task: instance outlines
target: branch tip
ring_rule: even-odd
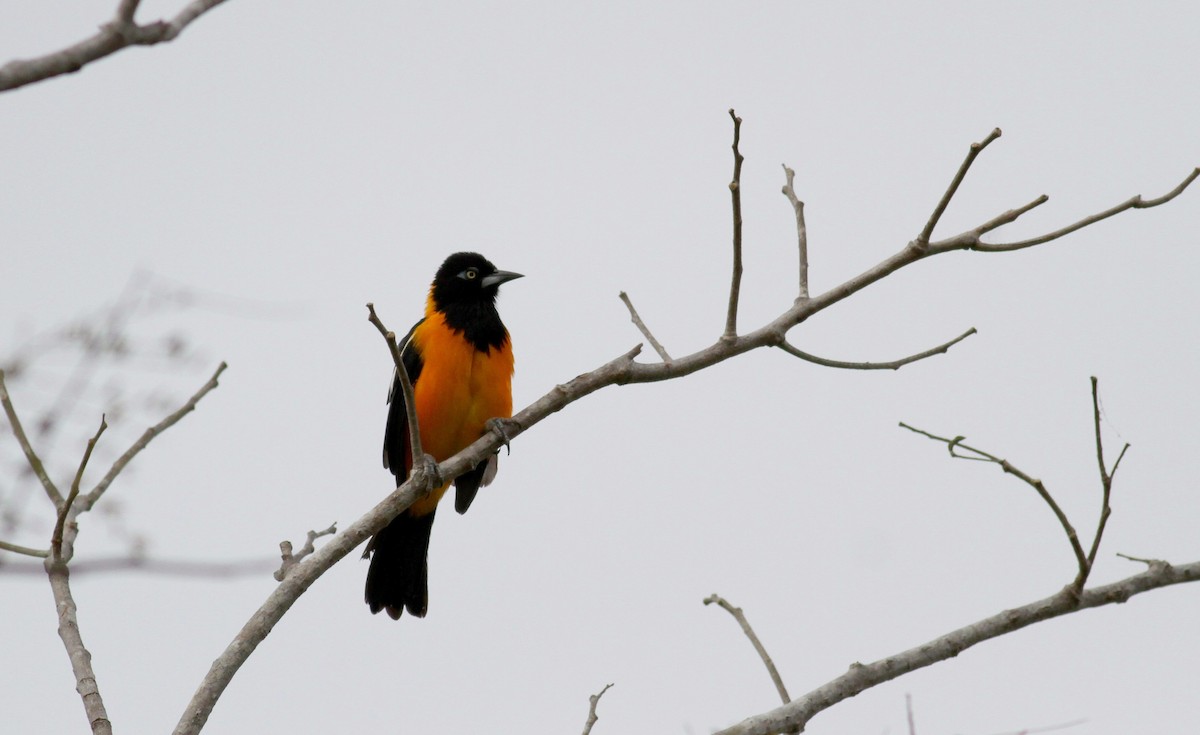
[[[733,178],[729,185],[731,196],[733,232],[733,256],[731,282],[726,322],[723,337],[731,339],[737,336],[737,317],[741,278],[743,270],[742,261],[742,229],[743,223],[740,193],[740,178],[742,165],[744,158],[739,150],[741,118],[736,115],[733,108],[729,108],[729,114],[734,124],[732,149],[734,156],[734,165]]]
[[[672,359],[663,346],[654,336],[645,324],[632,304],[630,299],[625,291],[620,291],[619,298],[626,306],[631,316],[631,320],[647,339],[665,364],[671,363]]]
[[[790,697],[779,673],[767,651],[753,630],[745,616],[742,609],[734,606],[718,594],[714,593],[702,601],[706,605],[714,603],[729,612],[736,620],[760,657],[770,676],[782,701],[786,705],[791,701]]]
[[[597,709],[600,699],[614,684],[610,683],[605,686],[597,693],[589,696],[589,712],[582,735],[589,735],[598,718]]]
[[[797,197],[794,188],[794,170],[782,163],[785,174],[785,184],[782,188],[782,192],[792,205],[796,223],[799,265],[797,302],[809,298],[809,271],[806,224],[804,214],[804,202]]]
[[[1001,135],[1001,130],[997,127],[980,142],[972,143],[966,156],[945,192],[914,243],[918,250],[924,251],[930,242],[933,232],[949,204],[968,172],[976,157],[989,145]]]

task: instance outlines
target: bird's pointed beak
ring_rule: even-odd
[[[523,277],[523,274],[505,271],[498,271],[487,276],[481,281],[481,285],[485,288],[489,288],[493,286],[497,286],[506,282]]]

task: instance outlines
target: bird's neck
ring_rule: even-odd
[[[478,350],[485,353],[493,349],[500,349],[508,342],[508,335],[493,301],[489,300],[479,300],[457,301],[444,304],[436,303],[431,293],[425,309],[427,318],[440,317],[449,328],[461,335]]]

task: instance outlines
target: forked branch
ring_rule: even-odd
[[[55,602],[58,620],[58,632],[68,655],[76,683],[91,730],[96,735],[111,735],[112,728],[91,662],[92,657],[84,644],[80,630],[76,606],[71,589],[69,566],[78,529],[74,519],[92,508],[122,469],[156,436],[194,409],[201,398],[217,386],[217,378],[226,367],[223,362],[208,382],[179,409],[148,430],[114,464],[105,476],[90,493],[81,495],[80,488],[83,476],[97,442],[108,426],[103,416],[99,428],[88,442],[75,474],[68,496],[64,500],[47,476],[40,461],[30,445],[8,394],[0,370],[0,400],[18,442],[25,452],[27,462],[42,481],[56,512],[56,520],[51,537],[49,551],[45,552],[5,543],[0,548],[33,556],[44,556],[43,569],[47,575]],[[122,3],[122,12],[134,12],[137,2]]]
[[[598,720],[597,708],[601,697],[614,685],[610,682],[598,692],[589,696],[589,713],[583,730],[581,735],[590,735],[593,727]]]
[[[282,581],[292,569],[306,558],[315,552],[315,542],[317,538],[336,534],[336,521],[327,528],[320,531],[311,530],[307,532],[305,543],[298,552],[293,553],[293,546],[291,542],[286,540],[280,543],[281,557],[281,566],[274,574],[276,581]]]
[[[1135,595],[1173,585],[1200,580],[1200,561],[1178,565],[1164,564],[1112,584],[1091,588],[1077,595],[1069,587],[1047,598],[1020,607],[1006,610],[918,646],[868,664],[853,663],[847,672],[785,705],[746,719],[736,725],[721,731],[716,735],[767,735],[795,728],[803,729],[814,716],[845,700],[882,683],[895,679],[912,671],[949,659],[978,644],[1040,622],[1090,608],[1125,602]]]
[[[978,242],[972,249],[984,252],[1007,252],[1031,247],[1052,241],[1130,209],[1143,209],[1155,207],[1170,201],[1183,192],[1200,174],[1200,168],[1196,168],[1187,175],[1176,187],[1166,194],[1156,198],[1144,199],[1140,194],[1101,212],[1083,218],[1067,226],[1040,236],[1010,243],[988,243]],[[1036,204],[1026,205],[1026,211],[1047,200],[1044,196],[1039,200],[1035,200]],[[1021,212],[1008,221],[1012,221],[1025,212]]]
[[[1126,442],[1110,472],[1106,465],[1101,430],[1101,412],[1098,391],[1098,380],[1094,375],[1091,379],[1091,389],[1096,450],[1102,485],[1102,503],[1096,530],[1089,550],[1085,553],[1075,530],[1065,514],[1040,479],[1034,478],[1005,460],[966,444],[964,435],[949,438],[936,435],[901,422],[901,427],[946,444],[952,458],[989,462],[999,465],[1002,470],[1017,477],[1034,488],[1050,508],[1064,529],[1077,561],[1078,571],[1076,577],[1069,587],[1077,594],[1082,592],[1094,566],[1096,557],[1111,511],[1110,502],[1113,476],[1130,445]]]
[[[138,45],[153,45],[173,40],[189,25],[206,12],[221,4],[225,0],[193,0],[170,20],[140,25],[134,21],[134,15],[141,0],[121,0],[112,20],[101,26],[97,34],[66,48],[37,58],[12,60],[0,68],[0,91],[13,89],[56,76],[79,71],[86,65],[129,46]]]
[[[952,438],[942,437],[900,422],[900,427],[946,444],[952,458],[988,462],[998,465],[1006,474],[1011,474],[1032,487],[1052,511],[1065,532],[1078,565],[1078,579],[1086,579],[1089,569],[1088,560],[1074,528],[1061,508],[1041,480],[1033,477],[1006,460],[972,446],[965,444],[966,437],[960,435]]]
[[[917,242],[921,247],[929,243],[933,232],[953,197],[966,176],[971,166],[979,154],[989,145],[1001,136],[1003,132],[998,128],[994,128],[982,141],[971,144],[968,153],[942,197],[939,201],[918,237]]]
[[[52,557],[58,560],[69,561],[73,551],[68,545],[68,552],[65,558],[63,553],[64,529],[73,504],[79,494],[81,479],[99,438],[107,428],[106,417],[102,415],[100,425],[95,434],[88,442],[74,478],[68,495],[64,502],[58,510],[50,547]]]
[[[1111,469],[1108,469],[1104,457],[1104,451],[1101,427],[1101,410],[1098,389],[1098,378],[1094,376],[1090,377],[1093,411],[1093,419],[1097,458],[1102,486],[1102,503],[1096,532],[1090,549],[1087,556],[1089,571],[1092,567],[1108,520],[1111,514],[1111,507],[1110,503],[1113,477],[1131,444],[1125,443]]]

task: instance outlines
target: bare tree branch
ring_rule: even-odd
[[[5,382],[5,371],[0,368],[0,401],[14,435],[23,452],[31,469],[40,481],[47,495],[56,508],[60,507],[64,501],[62,495],[48,475],[42,463],[30,443],[12,403]]]
[[[734,158],[734,167],[733,178],[729,185],[732,203],[733,229],[733,260],[731,284],[727,316],[723,339],[728,340],[737,337],[737,315],[742,273],[742,229],[743,221],[742,216],[740,182],[741,170],[744,159],[739,149],[741,120],[731,107],[729,114],[734,124],[734,137],[732,147]]]
[[[597,708],[600,699],[607,690],[614,685],[610,683],[597,693],[589,697],[589,712],[582,735],[590,735],[592,729],[598,719]]]
[[[671,358],[663,346],[654,336],[642,320],[625,291],[621,291],[618,296],[626,305],[631,315],[631,320],[638,328],[647,339],[664,362],[670,362]]]
[[[96,34],[67,48],[37,58],[12,60],[0,68],[0,92],[20,87],[56,76],[79,71],[88,64],[132,45],[153,45],[173,40],[192,22],[225,0],[193,0],[169,21],[157,21],[144,25],[135,24],[133,17],[139,4],[139,0],[121,0],[113,20],[100,27]]]
[[[971,144],[968,153],[946,191],[937,205],[918,237],[917,242],[923,245],[929,243],[932,234],[941,217],[961,184],[975,159],[983,149],[1000,137],[1002,133],[999,128],[995,128],[992,132],[981,141]]]
[[[1145,200],[1141,195],[1137,195],[1121,203],[1103,211],[1083,218],[1072,224],[1041,236],[1011,243],[984,243],[978,240],[978,235],[975,235],[975,243],[969,249],[985,252],[1007,252],[1026,248],[1046,243],[1057,239],[1130,209],[1145,209],[1155,207],[1172,200],[1184,191],[1200,174],[1200,167],[1192,170],[1174,189],[1161,197]],[[1048,199],[1044,196],[1019,210],[1012,210],[1017,213],[1007,222],[1013,221],[1022,214]],[[946,242],[956,240],[961,235]]]
[[[794,170],[783,164],[786,182],[782,188],[782,192],[793,206],[796,221],[799,257],[798,299],[809,299],[809,287],[807,233],[804,215],[804,202],[798,199],[794,189]]]
[[[886,362],[849,362],[826,359],[801,350],[785,340],[778,346],[783,350],[803,360],[827,367],[846,369],[865,370],[880,370],[885,369],[896,370],[908,364],[939,354],[944,354],[954,345],[972,335],[977,333],[977,329],[973,327],[957,337],[934,348],[903,358]]]
[[[1093,375],[1090,379],[1093,409],[1093,417],[1097,459],[1102,485],[1102,503],[1097,527],[1091,547],[1087,555],[1088,569],[1092,569],[1111,511],[1110,501],[1113,477],[1130,445],[1126,443],[1122,449],[1110,473],[1106,466],[1103,449],[1103,441],[1101,427],[1101,412],[1098,391],[1098,378]]]
[[[961,436],[950,439],[932,434],[901,422],[899,426],[946,444],[953,458],[981,460],[998,464],[1007,473],[1012,474],[1033,487],[1050,507],[1064,529],[1077,559],[1078,572],[1072,586],[1078,593],[1083,590],[1093,567],[1111,511],[1110,501],[1112,485],[1112,474],[1108,471],[1104,458],[1100,419],[1100,406],[1098,392],[1098,380],[1094,375],[1091,379],[1093,411],[1093,419],[1097,458],[1102,482],[1102,504],[1097,527],[1089,550],[1085,553],[1076,533],[1065,514],[1054,500],[1040,479],[1033,478],[1008,462],[964,443],[965,437]],[[1126,443],[1113,467],[1114,473],[1130,445]],[[971,453],[975,456],[959,454],[958,449]]]
[[[946,443],[951,456],[955,458],[979,460],[997,464],[1006,473],[1013,475],[1032,487],[1048,505],[1062,526],[1077,560],[1078,570],[1077,584],[1086,579],[1090,570],[1090,565],[1075,530],[1063,511],[1051,495],[1041,480],[1034,478],[1005,460],[964,443],[965,437],[959,436],[952,439],[935,435],[931,433],[900,422],[901,427],[940,442]],[[970,452],[976,456],[958,454],[959,449]]]
[[[1029,728],[1024,728],[1020,730],[1003,733],[997,735],[1033,735],[1037,733],[1043,733],[1072,728],[1086,723],[1088,721],[1082,718],[1066,722],[1044,726]]]
[[[150,429],[119,459],[92,492],[80,497],[80,483],[97,442],[108,426],[103,416],[99,428],[88,442],[74,477],[68,497],[64,500],[45,474],[25,435],[0,375],[0,398],[18,441],[23,446],[30,464],[40,475],[57,512],[50,548],[43,567],[51,586],[59,622],[58,631],[68,655],[91,730],[95,735],[111,735],[112,728],[91,664],[91,655],[83,642],[78,623],[77,608],[70,588],[68,563],[73,555],[73,544],[78,531],[75,519],[81,514],[91,509],[124,466],[156,436],[194,409],[198,401],[216,386],[218,376],[226,368],[223,362],[208,382],[179,409]],[[122,3],[121,12],[134,12],[137,3]],[[33,551],[7,544],[8,550]]]
[[[924,644],[868,664],[854,663],[846,673],[783,706],[746,719],[736,725],[720,731],[717,735],[766,735],[797,727],[803,729],[815,715],[870,688],[913,671],[951,658],[980,643],[1021,629],[1036,623],[1090,608],[1126,602],[1135,595],[1173,585],[1200,580],[1200,560],[1186,564],[1162,566],[1108,585],[1088,589],[1077,596],[1070,586],[1050,597],[1002,612],[944,635]]]
[[[315,540],[321,537],[336,534],[336,522],[322,531],[311,531],[307,532],[306,542],[299,552],[293,555],[291,542],[286,540],[280,543],[282,563],[279,569],[274,574],[276,581],[282,581],[292,569],[315,551]]]
[[[82,476],[99,438],[107,428],[107,422],[103,413],[100,425],[93,437],[89,439],[66,500],[58,510],[56,522],[51,540],[51,553],[53,558],[64,561],[70,561],[70,555],[63,557],[64,527],[73,504],[79,494]]]
[[[377,329],[384,338],[388,346],[394,364],[396,376],[401,385],[405,403],[409,437],[411,465],[415,470],[420,466],[425,455],[423,451],[412,383],[403,362],[401,350],[397,343],[395,333],[387,329],[376,314],[373,303],[368,303],[369,320]]]
[[[76,681],[76,688],[81,698],[93,735],[111,735],[112,728],[91,663],[91,654],[85,647],[78,624],[77,609],[70,588],[68,562],[73,554],[73,542],[76,530],[73,523],[67,528],[67,520],[79,512],[71,506],[79,494],[79,487],[84,470],[99,438],[108,426],[103,417],[95,434],[88,442],[67,498],[57,509],[58,513],[51,540],[50,553],[44,564],[54,598],[59,621],[58,632],[67,652]]]
[[[70,589],[68,565],[64,559],[52,556],[46,559],[45,568],[54,598],[59,623],[58,632],[67,651],[76,683],[76,688],[81,697],[93,735],[111,735],[112,729],[91,663],[91,655],[84,645],[79,629],[76,606]]]
[[[123,454],[117,459],[109,470],[92,491],[85,495],[79,502],[77,514],[88,511],[96,504],[119,473],[157,436],[172,426],[189,413],[194,410],[200,400],[219,385],[218,378],[228,366],[222,361],[209,380],[178,409],[153,426],[147,429],[139,439]]]
[[[1003,225],[1011,223],[1033,209],[1047,202],[1049,199],[1048,195],[1042,194],[1030,202],[1015,209],[1009,210],[980,225],[972,231],[978,236],[994,230]]]
[[[702,600],[705,605],[715,603],[731,614],[741,627],[744,633],[750,641],[763,662],[784,705],[791,701],[785,685],[771,658],[750,625],[741,608],[736,607],[720,596],[715,593]]]

